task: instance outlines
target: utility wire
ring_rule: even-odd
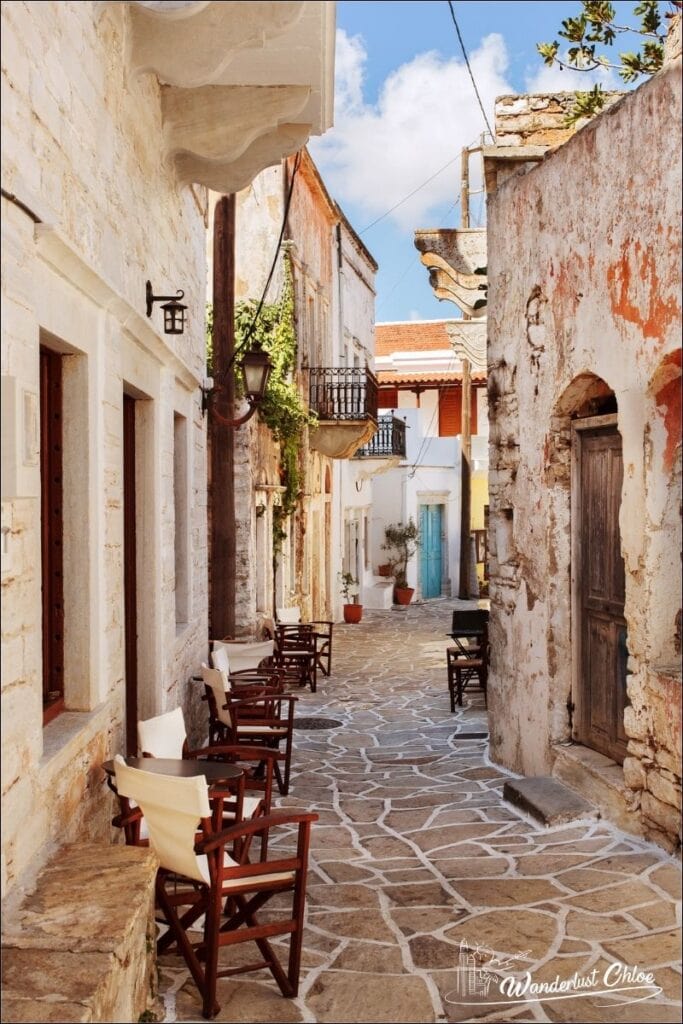
[[[456,17],[453,5],[452,0],[448,0],[448,4],[460,45],[465,63],[467,67],[477,99],[487,128],[491,136],[495,139],[495,135],[491,127],[472,71],[472,70],[464,43]]]
[[[360,235],[364,234],[411,198],[440,174],[459,159],[459,155],[451,159],[438,170],[388,210],[360,231],[357,233]]]
[[[280,251],[288,221],[289,211],[296,177],[301,161],[301,150],[296,154],[285,204],[281,228],[273,260],[270,269],[259,303],[243,340],[234,350],[230,360],[225,368],[221,370],[218,376],[219,381],[224,379],[234,364],[236,358],[243,349],[245,349],[253,334],[260,315],[278,262]]]
[[[388,299],[393,293],[409,272],[414,266],[416,261],[420,258],[413,253],[409,262],[398,278],[391,287],[382,297],[377,308],[380,309],[385,305]],[[443,217],[440,227],[444,226],[447,219],[457,206],[460,200],[459,195]]]

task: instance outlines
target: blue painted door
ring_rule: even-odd
[[[420,556],[421,585],[422,597],[426,599],[441,596],[442,554],[442,521],[443,505],[421,505],[420,510],[420,535],[421,539]]]

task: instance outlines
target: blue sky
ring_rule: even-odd
[[[464,63],[447,3],[443,0],[338,0],[337,9],[335,127],[322,138],[311,140],[310,149],[331,191],[378,262],[376,321],[443,318],[461,315],[452,303],[435,300],[428,283],[428,276],[413,245],[414,229],[458,225],[459,155],[462,147],[476,140],[485,127]],[[588,88],[591,83],[588,76],[543,67],[535,43],[555,39],[562,20],[579,12],[581,4],[568,0],[541,2],[461,0],[453,4],[473,70],[491,124],[494,98],[503,93]],[[375,226],[369,225],[452,160],[452,164]],[[472,198],[472,224],[483,223],[483,196]],[[628,18],[634,3],[615,3],[621,22]],[[623,89],[618,79],[607,77],[605,85]],[[624,41],[623,49],[635,49],[635,41]]]

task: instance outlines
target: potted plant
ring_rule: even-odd
[[[394,590],[394,596],[397,604],[406,605],[410,603],[415,589],[408,586],[407,577],[407,569],[409,561],[415,554],[420,544],[419,529],[417,525],[411,517],[406,524],[402,523],[388,525],[385,529],[385,542],[381,548],[390,552],[390,560],[395,583]]]
[[[358,580],[349,572],[339,573],[342,594],[345,602],[343,607],[344,621],[347,623],[356,623],[360,622],[362,617],[363,607],[358,601]]]

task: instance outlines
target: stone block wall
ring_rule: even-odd
[[[127,4],[63,3],[2,5],[2,188],[2,301],[3,305],[2,374],[33,396],[38,396],[38,349],[42,343],[63,354],[65,397],[65,687],[67,712],[42,729],[42,701],[40,507],[37,467],[28,470],[24,490],[2,496],[2,525],[9,530],[2,577],[3,887],[11,888],[31,861],[65,840],[108,837],[111,808],[99,764],[123,747],[124,669],[122,473],[122,409],[124,389],[136,398],[138,445],[138,531],[139,713],[144,718],[183,703],[191,726],[201,713],[188,679],[205,655],[207,634],[206,453],[199,387],[204,371],[205,230],[200,190],[178,187],[173,171],[162,164],[160,87],[154,75],[130,76],[125,57]],[[182,336],[162,335],[160,310],[145,318],[145,280],[163,295],[184,288],[189,322]],[[175,524],[174,485],[174,415],[186,417],[186,523]],[[187,529],[189,555],[187,621],[176,621],[175,528]],[[20,453],[25,438],[18,433],[12,440]]]
[[[587,123],[587,119],[582,119],[575,125],[567,126],[566,119],[575,102],[575,92],[560,92],[547,94],[505,95],[496,98],[494,111],[496,139],[496,145],[502,147],[539,146],[555,147],[563,144],[581,127]],[[610,106],[622,96],[622,92],[606,92],[606,107]]]
[[[535,776],[552,770],[554,746],[572,738],[571,708],[574,682],[571,597],[571,417],[600,406],[601,396],[613,392],[623,448],[624,474],[619,521],[626,580],[625,614],[628,638],[628,705],[624,722],[629,745],[623,773],[645,834],[671,849],[678,845],[681,771],[679,718],[674,709],[680,701],[680,529],[680,153],[679,138],[681,58],[605,111],[534,168],[500,183],[488,206],[490,474],[491,671],[489,707],[492,757],[511,769]],[[519,135],[533,130],[531,109],[506,99],[498,104],[500,116],[529,118]]]

